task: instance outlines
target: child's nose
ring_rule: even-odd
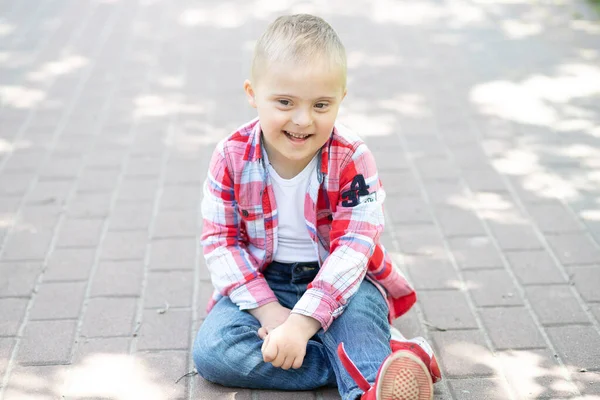
[[[312,123],[312,117],[310,112],[306,110],[298,110],[293,116],[292,121],[294,124],[300,127],[306,127],[311,125]]]

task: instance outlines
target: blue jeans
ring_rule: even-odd
[[[263,341],[258,337],[259,321],[247,312],[241,311],[227,296],[218,301],[201,326],[194,344],[193,359],[199,374],[207,380],[224,386],[279,390],[310,390],[325,386],[337,387],[343,400],[360,398],[362,392],[343,367],[337,356],[337,346],[342,341],[349,356],[369,382],[374,383],[379,368],[383,361],[391,352],[387,302],[380,292],[372,283],[364,280],[342,315],[337,318],[326,332],[321,329],[308,343],[303,365],[298,369],[283,370],[263,361],[261,349]],[[291,309],[302,296],[318,271],[317,263],[299,263],[287,264],[272,262],[264,273],[266,280],[282,305]]]

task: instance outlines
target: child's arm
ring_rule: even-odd
[[[225,153],[224,142],[221,142],[214,151],[203,190],[204,192],[201,208],[203,220],[203,229],[201,239],[205,260],[210,273],[213,285],[221,295],[227,296],[243,310],[248,309],[254,309],[266,304],[278,301],[261,273],[255,259],[247,252],[246,243],[240,240],[240,231],[241,225],[237,202],[234,192],[234,183],[228,165]],[[237,154],[227,154],[233,157]]]
[[[347,303],[358,288],[365,276],[369,262],[384,226],[383,205],[385,194],[380,184],[374,157],[363,142],[353,150],[353,154],[343,164],[340,171],[339,200],[335,208],[330,235],[330,254],[323,264],[318,274],[291,312],[295,314],[299,314],[316,319],[326,331],[333,320],[342,313]]]

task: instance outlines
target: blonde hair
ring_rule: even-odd
[[[319,17],[307,14],[298,14],[279,17],[272,23],[268,27],[259,39],[255,47],[251,70],[252,77],[254,81],[269,63],[280,63],[311,64],[317,57],[321,57],[330,62],[331,66],[340,68],[344,76],[344,87],[345,85],[347,65],[345,48],[335,31],[326,21]]]

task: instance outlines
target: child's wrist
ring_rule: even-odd
[[[264,319],[272,310],[282,306],[277,301],[273,301],[262,305],[254,309],[249,309],[248,312],[254,317],[262,324]]]
[[[321,328],[321,323],[317,320],[311,317],[300,314],[295,313],[291,313],[287,320],[286,319],[286,324],[291,325],[295,329],[296,329],[300,332],[305,333],[306,339],[308,340],[314,336]]]

